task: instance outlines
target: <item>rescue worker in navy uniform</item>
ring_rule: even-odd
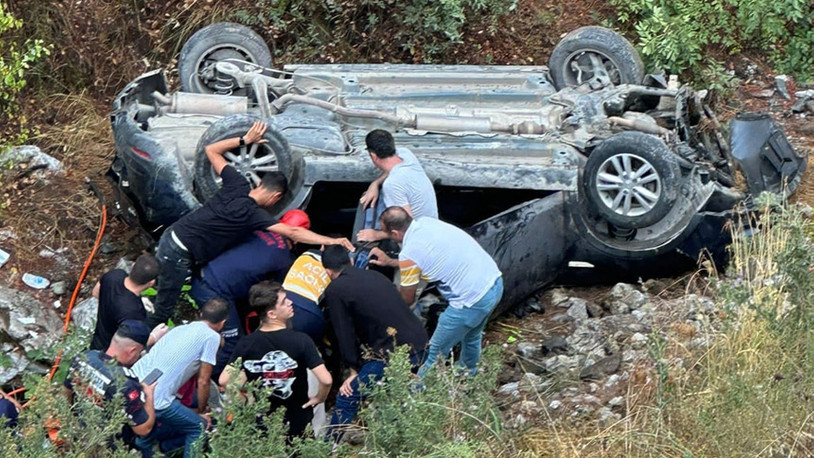
[[[124,425],[120,437],[127,445],[134,446],[136,436],[147,436],[151,431],[155,423],[155,414],[153,398],[156,384],[146,385],[139,383],[138,379],[130,369],[138,360],[150,337],[150,328],[140,320],[126,320],[119,327],[113,336],[107,351],[89,350],[77,356],[72,363],[64,385],[69,401],[73,402],[74,395],[80,391],[84,394],[96,397],[100,403],[113,400],[116,392],[120,392],[124,398],[126,414],[131,423]]]

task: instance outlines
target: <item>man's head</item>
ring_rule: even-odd
[[[113,337],[106,353],[110,356],[115,358],[119,363],[126,367],[132,366],[140,357],[140,355],[146,346],[150,335],[150,329],[144,322],[136,320],[125,320],[119,327]]]
[[[379,160],[386,159],[392,157],[396,154],[395,147],[395,142],[392,135],[388,131],[377,129],[368,133],[365,140],[367,149],[371,156],[371,159],[377,167],[380,167]]]
[[[279,283],[263,282],[251,286],[249,293],[249,305],[261,315],[261,320],[265,323],[275,320],[284,322],[293,317],[294,312],[291,300],[286,298],[286,294]]]
[[[201,308],[201,319],[209,325],[213,330],[218,331],[222,329],[229,314],[229,304],[226,300],[219,298],[214,298],[207,301]]]
[[[333,279],[339,276],[340,273],[351,264],[348,250],[340,245],[329,245],[331,246],[326,246],[321,256],[322,263],[328,275]]]
[[[137,258],[128,276],[135,285],[139,287],[149,288],[154,285],[160,270],[159,264],[157,260],[153,255],[147,254],[143,254]]]
[[[278,171],[267,172],[263,177],[259,186],[253,189],[249,194],[261,207],[270,207],[277,203],[285,194],[288,189],[288,181],[284,174]]]
[[[403,241],[404,235],[409,227],[413,220],[409,213],[404,208],[396,206],[392,206],[385,209],[380,218],[381,228],[387,233],[389,238],[399,243]]]

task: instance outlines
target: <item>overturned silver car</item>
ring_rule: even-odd
[[[290,65],[274,70],[269,49],[250,28],[219,22],[196,32],[185,45],[179,57],[180,91],[171,93],[162,71],[147,72],[128,85],[116,98],[111,118],[118,152],[111,168],[121,189],[136,202],[143,221],[156,226],[167,225],[214,194],[220,185],[203,151],[206,144],[243,134],[255,118],[267,122],[266,144],[252,144],[224,156],[254,184],[267,172],[280,169],[289,179],[291,190],[274,211],[278,213],[293,207],[307,208],[317,231],[350,233],[360,193],[378,174],[365,152],[364,137],[372,128],[393,131],[397,144],[415,152],[436,188],[441,218],[467,228],[498,261],[506,286],[502,310],[524,299],[575,261],[603,268],[654,273],[680,259],[694,261],[703,250],[721,259],[729,236],[722,229],[737,205],[763,192],[790,193],[798,186],[806,159],[796,153],[769,116],[743,114],[729,124],[728,134],[697,92],[645,74],[636,50],[620,35],[600,27],[583,27],[567,35],[554,49],[548,66],[471,66],[374,64]]]

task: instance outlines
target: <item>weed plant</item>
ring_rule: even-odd
[[[639,37],[638,47],[651,67],[678,74],[686,71],[698,82],[711,83],[720,72],[712,69],[722,65],[709,57],[730,55],[753,50],[768,54],[777,71],[792,74],[802,80],[810,80],[814,74],[814,39],[813,4],[806,0],[610,0],[618,12],[618,22],[633,28]]]
[[[233,381],[227,388],[224,406],[212,413],[215,429],[208,435],[208,446],[201,441],[197,445],[198,450],[211,457],[266,456],[272,457],[379,456],[495,457],[516,455],[511,438],[502,428],[492,393],[500,364],[499,348],[486,348],[481,369],[474,375],[462,374],[459,370],[444,368],[433,369],[420,385],[411,372],[406,348],[399,348],[394,354],[381,382],[362,388],[370,395],[360,412],[359,421],[348,428],[362,433],[361,445],[354,446],[343,444],[335,449],[330,442],[311,436],[286,443],[282,410],[268,417],[268,391],[255,383],[240,387]],[[43,376],[28,376],[29,399],[34,398],[23,411],[16,429],[0,428],[0,457],[68,457],[129,456],[126,447],[111,439],[125,421],[122,398],[99,405],[91,398],[78,393],[72,406],[61,392],[66,367],[88,336],[82,333],[70,333],[64,344],[63,367],[51,383]],[[59,424],[58,443],[48,438],[48,425]]]
[[[515,10],[517,0],[415,0],[408,2],[394,2],[390,0],[354,0],[332,1],[306,0],[258,0],[236,9],[230,18],[265,32],[271,39],[275,54],[297,55],[308,60],[320,59],[323,48],[332,48],[347,60],[379,60],[398,56],[400,61],[432,63],[439,61],[455,45],[461,43],[464,27],[469,23],[482,23],[494,29],[499,18]]]

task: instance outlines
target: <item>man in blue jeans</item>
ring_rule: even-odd
[[[133,371],[141,381],[156,368],[163,372],[155,387],[154,401],[156,425],[148,435],[137,439],[136,444],[145,458],[153,457],[153,443],[158,441],[162,451],[169,451],[179,447],[184,447],[184,458],[194,456],[194,445],[210,422],[207,403],[209,396],[211,371],[215,363],[220,337],[218,333],[223,327],[229,312],[228,303],[222,299],[211,299],[201,307],[201,319],[186,325],[176,326],[154,345],[150,352],[133,366]],[[182,405],[176,395],[183,384],[196,374],[198,379],[197,398],[198,408],[193,410]]]
[[[329,246],[322,253],[322,263],[331,281],[325,291],[323,300],[330,317],[342,362],[348,368],[350,375],[340,387],[331,424],[331,436],[337,441],[342,435],[342,425],[348,424],[354,419],[361,399],[360,385],[374,382],[383,376],[389,353],[396,346],[409,345],[411,362],[416,366],[422,361],[427,341],[427,333],[419,319],[410,311],[409,307],[402,299],[393,283],[379,272],[352,268],[348,251],[340,246]]]
[[[502,297],[503,289],[502,275],[493,259],[469,234],[452,225],[433,218],[419,218],[414,220],[402,207],[388,207],[381,216],[381,225],[391,239],[404,244],[397,260],[390,258],[380,250],[374,248],[371,252],[371,263],[399,268],[401,275],[399,290],[405,302],[411,303],[415,298],[421,275],[438,283],[438,290],[448,300],[449,305],[439,318],[437,326],[431,338],[428,354],[419,373],[422,377],[440,355],[448,355],[456,344],[461,343],[460,363],[474,372],[480,359],[482,334],[490,314]]]

